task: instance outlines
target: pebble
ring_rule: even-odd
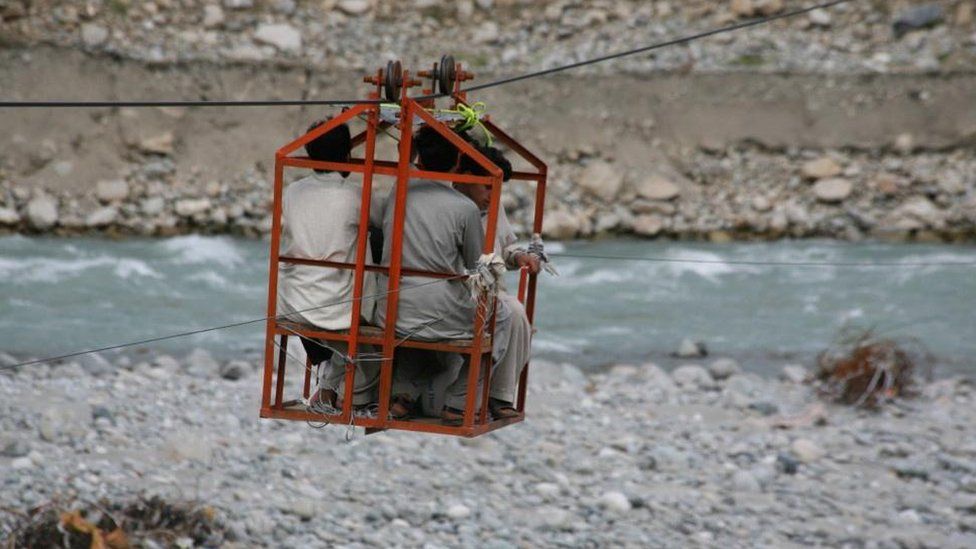
[[[670,180],[659,174],[652,174],[640,182],[635,189],[638,195],[649,200],[654,200],[669,201],[678,197],[681,192],[681,187]]]
[[[454,520],[462,520],[470,517],[472,513],[470,509],[466,506],[462,504],[456,504],[451,506],[447,510],[446,515],[450,518]]]
[[[822,157],[815,160],[809,161],[802,165],[801,173],[805,178],[818,180],[821,179],[832,178],[838,176],[842,173],[843,169],[836,161],[829,157]]]
[[[603,494],[600,498],[600,502],[601,506],[611,512],[621,514],[629,512],[632,508],[632,505],[629,499],[622,492],[611,491]]]
[[[246,376],[251,370],[250,364],[244,361],[234,360],[221,365],[219,369],[219,374],[223,379],[232,380],[238,380]]]
[[[780,379],[798,384],[802,383],[808,378],[808,372],[804,366],[795,364],[791,364],[783,366],[780,376]]]
[[[701,342],[697,342],[686,338],[680,344],[678,348],[675,352],[675,356],[682,358],[698,358],[707,356],[708,353],[705,344]]]
[[[708,365],[708,371],[715,380],[724,380],[742,371],[741,367],[736,360],[728,358],[721,358],[714,361]]]
[[[825,455],[823,450],[818,444],[808,439],[800,438],[793,441],[791,445],[792,452],[801,462],[810,463],[820,459]]]

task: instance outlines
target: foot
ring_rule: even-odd
[[[518,417],[519,413],[515,408],[512,403],[500,399],[490,398],[489,403],[489,410],[493,419],[508,419]]]
[[[389,413],[390,417],[395,420],[404,420],[409,418],[413,409],[414,404],[414,400],[407,395],[400,394],[393,397],[391,401]]]
[[[313,409],[322,408],[327,408],[336,409],[337,394],[334,390],[328,389],[318,389],[309,400],[309,407]]]
[[[463,425],[464,415],[464,411],[454,408],[445,406],[445,407],[442,413],[442,421],[444,425],[453,426],[459,426]]]

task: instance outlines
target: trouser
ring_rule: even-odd
[[[393,389],[393,395],[405,395],[417,401],[423,415],[439,416],[445,405],[461,411],[466,407],[470,359],[467,355],[412,349],[399,349],[396,356]],[[488,369],[492,368],[491,397],[513,402],[518,377],[528,358],[529,333],[525,330],[528,324],[527,319],[522,324],[517,317],[520,311],[521,317],[525,318],[524,308],[515,300],[518,310],[499,294],[491,363],[480,368],[476,391],[475,405],[480,408],[482,388]],[[498,386],[497,397],[495,377],[501,364],[505,367],[504,379]],[[513,330],[513,324],[519,324],[518,330]],[[507,399],[503,396],[511,394]]]
[[[499,320],[496,324],[494,337],[493,354],[494,367],[491,380],[490,397],[509,403],[515,403],[518,382],[522,372],[530,357],[531,337],[531,327],[523,304],[514,296],[501,291],[498,295],[499,305]],[[509,318],[503,319],[503,309]]]
[[[362,357],[362,359],[357,359],[354,364],[354,378],[352,404],[358,406],[374,403],[378,401],[378,394],[379,376],[382,362],[371,357]],[[321,364],[319,372],[319,386],[323,389],[330,389],[338,393],[340,403],[345,395],[345,380],[346,366],[344,358],[348,348],[348,344],[344,342],[331,342],[327,344],[338,352],[333,353],[330,360]],[[375,352],[374,347],[369,345],[359,345],[359,354]]]

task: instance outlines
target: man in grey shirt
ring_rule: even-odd
[[[475,267],[482,251],[484,240],[480,211],[473,202],[446,183],[427,180],[409,181],[403,231],[402,264],[404,268],[461,274]],[[432,285],[429,277],[402,276],[396,327],[397,336],[430,341],[472,338],[476,303],[463,279],[449,280]],[[394,404],[391,409],[394,416],[405,415],[424,390],[427,380],[438,371],[457,372],[446,390],[444,420],[455,424],[463,412],[467,391],[467,361],[455,353],[403,353],[403,357],[428,357],[411,360],[399,360],[394,381]],[[423,169],[441,172],[454,172],[458,167],[460,154],[457,148],[434,130],[425,126],[418,131],[414,139],[418,153],[418,165]],[[391,195],[383,219],[384,245],[382,264],[390,265],[395,201]],[[376,310],[376,324],[386,325],[386,300],[379,299]],[[386,287],[387,279],[381,276],[380,287]]]

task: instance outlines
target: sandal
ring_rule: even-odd
[[[403,394],[397,395],[392,398],[389,413],[390,418],[394,420],[405,420],[410,418],[415,403],[409,396]]]
[[[513,405],[509,402],[494,398],[490,398],[489,403],[489,410],[493,419],[497,420],[502,419],[509,419],[517,417],[520,415]]]
[[[464,419],[464,411],[451,407],[445,406],[442,412],[442,424],[449,426],[459,426],[463,425]]]

